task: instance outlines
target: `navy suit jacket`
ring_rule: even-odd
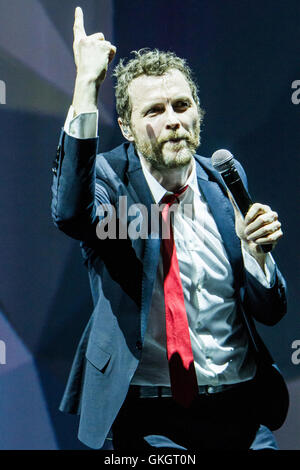
[[[82,254],[89,274],[94,310],[80,340],[60,407],[62,411],[80,414],[79,439],[91,448],[101,448],[116,416],[126,397],[130,383],[140,360],[160,251],[160,239],[150,235],[147,239],[112,239],[100,240],[95,233],[99,219],[96,208],[101,204],[111,204],[118,210],[119,196],[127,196],[127,204],[140,203],[146,206],[150,216],[153,200],[133,145],[125,143],[109,152],[97,155],[97,139],[75,139],[62,132],[58,148],[54,171],[52,209],[53,220],[57,227],[68,235],[81,241]],[[284,422],[288,407],[288,393],[283,379],[257,332],[253,319],[268,325],[275,325],[286,312],[285,282],[277,267],[274,284],[268,289],[264,287],[244,269],[240,243],[235,231],[233,210],[220,175],[212,167],[209,159],[195,155],[196,169],[199,186],[210,208],[222,237],[227,254],[233,270],[235,292],[239,314],[249,335],[251,347],[257,361],[260,380],[259,395],[254,397],[261,412],[261,423],[275,430]],[[246,177],[240,165],[236,162],[242,178],[246,185]],[[150,220],[143,220],[148,225]]]

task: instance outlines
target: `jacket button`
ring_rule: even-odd
[[[142,342],[141,341],[137,341],[136,344],[136,349],[138,350],[142,350]]]

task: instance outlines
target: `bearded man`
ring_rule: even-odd
[[[228,194],[221,177],[212,167],[209,159],[195,154],[200,142],[200,127],[203,116],[199,101],[197,88],[187,63],[173,53],[144,49],[136,52],[126,64],[121,60],[115,69],[118,123],[126,142],[109,152],[97,154],[98,92],[117,49],[99,33],[87,37],[84,27],[82,9],[76,8],[74,28],[74,54],[77,72],[73,101],[60,140],[54,172],[52,214],[58,228],[81,242],[82,253],[89,273],[94,310],[79,343],[60,410],[80,414],[79,439],[90,447],[100,450],[106,439],[112,439],[114,450],[130,451],[174,448],[178,452],[220,449],[277,449],[272,430],[281,427],[287,412],[288,398],[285,384],[255,328],[254,319],[268,325],[275,325],[286,312],[285,283],[270,253],[263,252],[262,245],[275,245],[283,235],[277,213],[263,203],[253,203],[244,219]],[[140,208],[139,223],[143,236],[132,230],[133,207]],[[110,216],[118,228],[111,232],[102,230]],[[150,216],[153,212],[161,218],[154,229]],[[235,162],[245,185],[247,180],[241,166]],[[122,211],[124,197],[129,212]],[[167,236],[162,236],[162,228],[166,229]]]

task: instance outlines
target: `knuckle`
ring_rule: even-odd
[[[268,214],[264,213],[260,215],[257,218],[256,223],[257,225],[264,224],[269,220]]]
[[[281,230],[278,230],[272,234],[272,238],[273,240],[277,240],[281,238],[282,236],[283,235]]]

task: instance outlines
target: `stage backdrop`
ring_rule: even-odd
[[[184,0],[150,0],[67,0],[0,0],[0,104],[1,160],[0,209],[1,222],[0,347],[0,449],[88,449],[76,439],[78,418],[60,413],[58,407],[77,342],[92,310],[87,274],[82,262],[78,242],[68,238],[54,227],[50,214],[52,163],[55,157],[58,137],[71,101],[75,72],[72,54],[72,30],[74,10],[78,3],[84,9],[86,30],[90,34],[101,30],[118,48],[114,63],[143,46],[170,50],[188,59],[198,81],[202,106],[206,111],[199,153],[208,157],[218,148],[228,148],[243,164],[248,174],[250,190],[255,200],[271,205],[280,215],[285,235],[273,254],[287,280],[289,289],[289,312],[285,319],[273,328],[258,327],[288,382],[291,395],[290,411],[286,423],[276,434],[281,449],[300,449],[300,352],[299,305],[300,301],[298,244],[299,236],[299,206],[298,189],[300,134],[299,129],[300,93],[296,92],[300,84],[300,5],[299,0]],[[101,91],[100,150],[108,150],[122,141],[116,122],[112,79],[108,76]]]

